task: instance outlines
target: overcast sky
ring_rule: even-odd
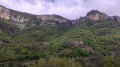
[[[76,19],[80,17],[81,16],[85,16],[87,12],[90,12],[88,11],[95,9],[93,10],[98,10],[104,12],[109,15],[112,16],[112,15],[116,15],[120,16],[120,0],[0,0],[0,5],[2,5],[8,8],[9,8],[19,11],[26,12],[39,15],[48,14],[55,14],[60,15],[66,18],[71,19]]]

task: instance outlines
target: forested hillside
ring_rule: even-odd
[[[0,21],[0,67],[119,67],[120,65],[120,21],[114,16],[115,17],[110,17],[103,13],[96,10],[89,12],[86,16],[76,20],[70,20],[57,15],[48,15],[38,16],[25,13],[15,12],[17,11],[7,9],[7,8],[2,7],[4,8],[3,13],[5,9],[6,10],[11,12],[12,11],[13,13],[10,13],[10,18],[15,14],[16,17],[15,17],[11,19],[5,17],[1,16]],[[17,15],[19,15],[22,17],[17,17]]]

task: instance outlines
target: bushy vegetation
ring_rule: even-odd
[[[9,35],[8,31],[3,31],[7,29],[8,28],[1,28],[0,31],[0,64],[2,61],[3,66],[8,64],[8,67],[13,65],[15,64],[11,62],[15,62],[16,66],[19,65],[19,62],[23,63],[26,61],[36,60],[40,59],[38,63],[39,64],[34,65],[34,67],[47,67],[45,66],[52,67],[81,67],[81,63],[83,67],[92,67],[94,66],[91,60],[91,59],[95,59],[96,62],[99,58],[99,60],[103,60],[99,63],[95,63],[99,65],[99,64],[106,67],[119,67],[120,65],[120,59],[119,61],[120,53],[119,55],[120,46],[119,48],[120,42],[120,30],[118,26],[118,23],[113,23],[106,21],[86,21],[83,23],[87,23],[84,25],[79,25],[75,27],[69,28],[67,26],[59,25],[42,25],[38,26],[19,32],[15,35],[13,36]],[[50,57],[51,55],[56,57]],[[74,60],[69,58],[73,58],[74,56]],[[113,56],[112,58],[108,56]],[[49,22],[53,22],[51,21],[46,21]],[[104,64],[102,65],[102,63],[106,63]],[[13,29],[14,28],[10,29],[13,30]],[[3,21],[5,20],[0,20]],[[59,22],[54,22],[57,23]],[[84,62],[83,60],[84,58]]]
[[[0,40],[5,40],[3,41],[7,40],[5,41],[10,41],[10,37],[0,29]]]
[[[93,55],[92,54],[92,52],[84,50],[78,47],[75,47],[75,48],[71,50],[71,52],[60,54],[59,53],[59,57],[78,57],[83,56],[84,57]]]
[[[63,58],[50,57],[47,62],[45,59],[41,59],[39,60],[37,65],[33,65],[32,67],[82,67],[80,63],[76,62],[74,58],[71,59]]]
[[[120,58],[113,59],[113,57],[105,57],[105,67],[119,67],[120,65]]]

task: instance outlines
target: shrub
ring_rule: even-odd
[[[48,63],[45,59],[41,59],[39,60],[37,65],[33,65],[33,67],[82,67],[80,63],[74,61],[76,60],[73,58],[72,59],[62,58],[50,57],[48,61]]]
[[[78,57],[83,56],[84,57],[93,55],[92,54],[92,52],[85,50],[84,50],[79,47],[75,47],[72,51],[68,53],[58,54],[59,57]]]
[[[37,59],[45,57],[45,54],[41,52],[36,52],[38,53],[34,53],[30,55],[29,54],[29,59]]]
[[[113,58],[111,57],[106,57],[105,60],[105,67],[115,67],[115,62]]]

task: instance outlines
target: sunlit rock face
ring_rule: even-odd
[[[58,21],[56,22],[64,23],[68,21],[68,19],[62,17],[57,15],[40,15],[38,16],[37,17],[37,18],[42,20],[43,21],[49,20]]]
[[[8,20],[12,20],[18,22],[26,22],[30,20],[30,17],[33,15],[29,14],[20,12],[14,10],[8,9],[2,6],[0,6],[0,18],[3,18]]]
[[[94,20],[94,21],[98,20],[102,20],[102,19],[106,20],[110,17],[109,16],[103,13],[98,11],[99,10],[93,10],[89,12],[88,12],[86,16],[87,19]]]
[[[10,17],[10,10],[2,7],[1,5],[0,8],[0,17],[6,19],[8,19],[9,21]]]
[[[25,28],[29,28],[34,27],[38,25],[62,25],[60,24],[68,25],[68,26],[72,24],[72,23],[69,19],[65,18],[61,17],[63,16],[55,15],[35,15],[23,12],[21,12],[9,9],[5,7],[1,6],[0,7],[0,18],[4,18],[2,19],[13,21],[12,24],[15,25],[16,25],[16,27],[24,29]]]
[[[2,18],[15,21],[18,22],[33,22],[34,19],[34,21],[37,20],[35,21],[39,20],[44,21],[42,22],[50,20],[59,22],[60,23],[64,23],[69,21],[69,20],[58,15],[34,15],[26,13],[13,10],[5,8],[5,7],[0,6],[0,18]]]
[[[57,15],[35,15],[23,12],[21,12],[9,9],[2,6],[0,6],[0,18],[2,18],[8,20],[16,22],[14,23],[12,22],[13,25],[16,25],[16,27],[24,29],[25,28],[29,28],[34,27],[38,25],[57,25],[65,27],[64,26],[64,25],[68,27],[73,26],[77,24],[82,21],[84,22],[86,19],[86,21],[89,20],[95,21],[100,20],[106,20],[111,21],[120,22],[120,17],[118,16],[113,16],[111,17],[107,15],[106,14],[101,12],[97,10],[93,10],[87,13],[88,14],[84,17],[80,17],[79,19],[74,20],[70,20],[61,16]],[[84,25],[86,24],[84,23],[79,23]]]

